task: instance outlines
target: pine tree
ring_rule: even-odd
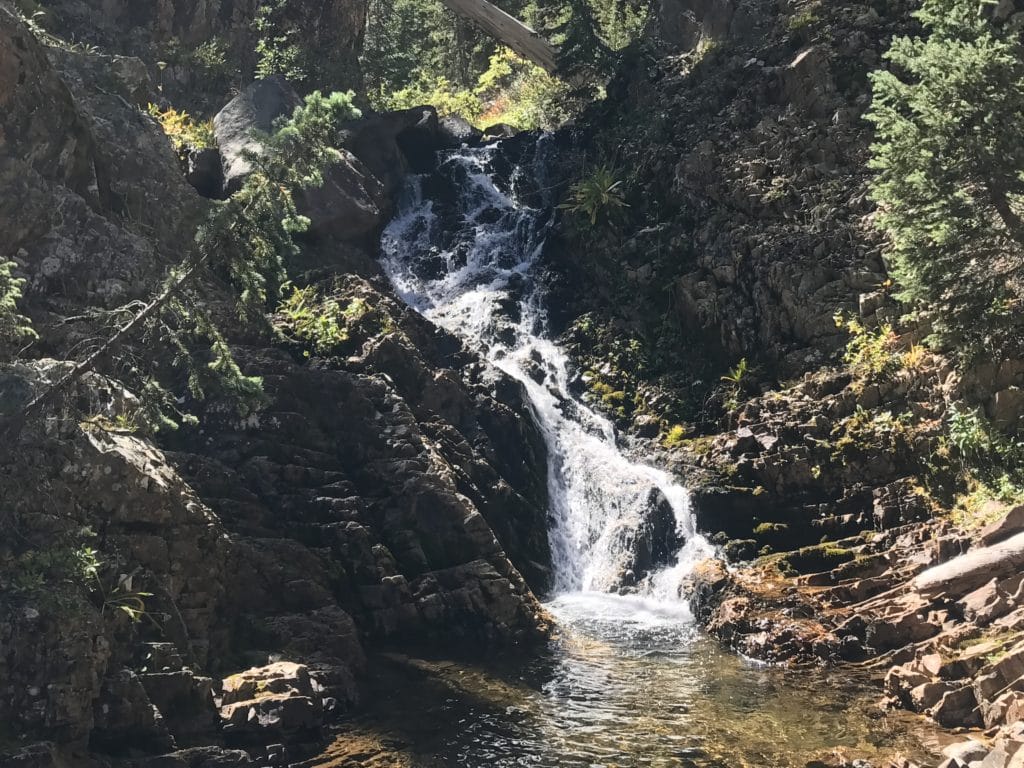
[[[879,206],[878,223],[889,237],[889,267],[900,288],[899,297],[926,312],[940,341],[960,347],[962,352],[1001,351],[1022,341],[1020,317],[1024,272],[1024,146],[1019,134],[1024,122],[1024,54],[1019,26],[983,15],[975,0],[927,0],[916,15],[928,32],[927,37],[896,38],[886,56],[893,69],[872,74],[874,101],[868,117],[878,129],[871,167],[878,172],[871,191]]]

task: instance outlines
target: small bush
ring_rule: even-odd
[[[687,431],[685,425],[677,424],[672,426],[666,434],[662,441],[665,446],[670,448],[681,445],[686,438]]]
[[[904,364],[904,357],[898,350],[898,339],[891,325],[884,324],[873,330],[868,328],[858,319],[854,317],[847,318],[842,315],[836,315],[835,320],[837,328],[845,328],[851,334],[843,358],[856,378],[862,381],[883,379],[893,376]]]
[[[587,217],[592,225],[596,225],[600,217],[610,218],[617,210],[627,207],[622,190],[623,183],[615,170],[606,165],[602,165],[593,170],[589,175],[572,185],[569,191],[569,199],[558,207]]]
[[[31,326],[29,319],[18,312],[18,303],[22,296],[25,279],[12,277],[12,269],[17,265],[13,262],[0,260],[0,345],[17,343],[37,336]]]
[[[191,148],[199,149],[210,148],[216,145],[212,120],[196,122],[187,112],[170,108],[163,110],[151,103],[147,107],[148,113],[158,121],[164,131],[170,139],[176,151],[180,154]]]

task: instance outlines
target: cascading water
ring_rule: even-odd
[[[552,212],[544,203],[550,136],[538,138],[529,167],[517,166],[505,181],[492,167],[502,161],[494,147],[464,149],[446,155],[433,181],[444,180],[443,189],[428,195],[423,177],[411,179],[399,204],[398,214],[382,236],[383,267],[403,299],[431,320],[462,338],[467,344],[524,385],[545,436],[549,454],[549,501],[553,526],[550,532],[555,594],[606,593],[626,589],[657,601],[676,602],[680,577],[711,548],[695,531],[687,492],[662,471],[629,460],[618,447],[613,424],[571,394],[567,355],[548,337],[539,263]],[[539,207],[526,204],[524,190],[541,200]]]
[[[848,746],[868,755],[875,746],[897,743],[909,753],[909,739],[866,715],[863,689],[805,671],[795,673],[754,664],[726,652],[699,632],[677,592],[682,576],[712,549],[694,530],[687,492],[659,470],[629,460],[618,447],[612,424],[572,394],[568,357],[548,335],[540,261],[552,211],[544,197],[546,156],[553,148],[548,137],[535,142],[457,151],[444,156],[436,173],[410,180],[395,219],[383,236],[383,266],[403,299],[524,385],[547,441],[555,598],[548,604],[564,631],[546,654],[527,662],[490,659],[484,665],[444,662],[436,669],[443,686],[419,675],[396,686],[385,680],[372,698],[378,707],[368,723],[373,733],[394,734],[393,743],[408,745],[415,765],[510,768],[590,768],[623,765],[682,768],[796,768],[824,751]],[[530,160],[509,161],[517,152]]]

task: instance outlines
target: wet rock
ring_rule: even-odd
[[[482,139],[483,133],[461,117],[455,116],[446,116],[439,121],[439,138],[441,147],[447,149],[456,149],[465,145],[474,146]]]
[[[513,126],[502,123],[495,123],[484,130],[481,138],[483,142],[492,142],[515,137],[519,131]]]
[[[623,545],[628,554],[625,567],[632,575],[629,581],[636,583],[657,569],[670,563],[683,543],[672,506],[659,489],[652,489],[648,498],[644,518],[637,527],[623,531]]]
[[[417,107],[411,109],[374,114],[349,123],[340,133],[340,143],[356,157],[381,183],[384,195],[391,198],[398,194],[406,172],[427,173],[435,168],[435,153],[440,148],[439,127],[436,111],[431,107]]]

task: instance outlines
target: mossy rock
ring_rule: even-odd
[[[756,557],[758,545],[758,542],[752,539],[734,539],[726,543],[723,549],[727,559],[731,562],[740,562],[752,560]]]
[[[802,548],[794,552],[789,553],[784,559],[790,569],[799,574],[817,573],[830,570],[855,558],[855,554],[852,550],[838,546],[833,543],[827,543]]]

